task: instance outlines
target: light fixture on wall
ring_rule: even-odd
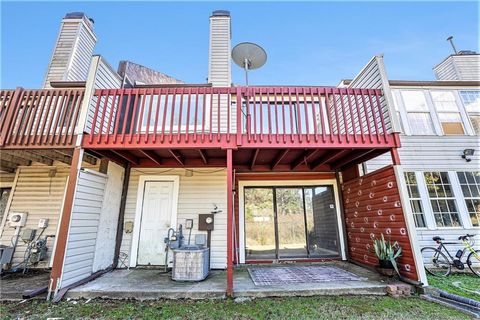
[[[474,155],[475,150],[473,149],[465,149],[464,148],[463,153],[461,157],[467,161],[465,162],[470,162],[471,160],[471,158],[468,158]]]
[[[193,175],[193,170],[187,169],[186,168],[185,175],[187,177],[192,177]]]

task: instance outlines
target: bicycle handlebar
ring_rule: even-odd
[[[476,235],[471,234],[467,234],[463,236],[461,236],[457,239],[460,240],[468,240],[468,238],[475,237]]]

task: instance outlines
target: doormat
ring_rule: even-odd
[[[250,276],[256,286],[291,284],[308,283],[318,283],[336,281],[361,281],[367,279],[359,277],[354,274],[339,268],[331,266],[290,266],[288,267],[269,267],[247,268]]]

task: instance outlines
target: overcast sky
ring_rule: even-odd
[[[337,3],[321,2],[292,3],[256,2],[233,3],[229,2],[186,3],[152,2],[141,3],[87,2],[55,2],[43,3],[13,2],[1,2],[1,88],[19,87],[36,88],[41,87],[62,19],[66,12],[82,11],[95,20],[95,31],[99,40],[94,52],[103,55],[115,69],[120,60],[131,60],[190,83],[204,83],[208,72],[208,58],[209,16],[214,9],[230,9],[232,18],[232,46],[243,41],[255,42],[265,47],[269,59],[263,68],[251,72],[251,84],[335,85],[343,78],[352,78],[374,54],[384,53],[389,79],[433,80],[432,67],[453,51],[445,38],[452,34],[459,50],[478,50],[479,29],[478,2],[458,2],[341,2]],[[243,75],[235,64],[232,68],[234,83],[243,83]]]

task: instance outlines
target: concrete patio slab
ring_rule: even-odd
[[[347,271],[359,276],[363,280],[357,281],[332,281],[317,283],[303,283],[293,284],[271,285],[256,286],[252,280],[247,270],[248,266],[243,267],[235,270],[234,277],[234,292],[236,297],[271,297],[294,296],[331,295],[386,295],[386,287],[389,281],[385,278],[374,272],[350,263],[340,262],[336,262],[322,263],[322,265],[331,265]],[[272,266],[261,266],[267,268],[273,268],[281,266],[270,265]]]
[[[171,280],[171,273],[165,274],[159,270],[143,269],[118,269],[104,275],[86,284],[70,290],[67,294],[66,298],[97,298],[151,300],[160,299],[222,299],[226,297],[226,271],[213,270],[206,280],[199,282],[178,282]],[[293,296],[332,295],[385,295],[388,281],[374,272],[346,262],[327,263],[353,273],[364,279],[360,281],[331,281],[320,283],[306,283],[283,285],[256,286],[252,280],[247,270],[248,266],[237,267],[234,272],[234,297],[270,297]],[[261,268],[270,268],[281,267],[281,265],[266,265]]]
[[[153,300],[156,299],[190,299],[194,300],[203,299],[222,299],[226,297],[226,272],[213,270],[206,279],[200,282],[179,282],[171,280],[171,273],[164,274],[161,270],[141,269],[119,269],[106,274],[82,286],[72,289],[67,293],[66,297],[73,298],[98,298],[121,299]]]

